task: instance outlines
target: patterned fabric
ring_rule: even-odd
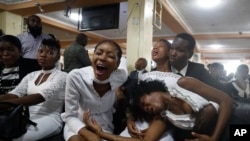
[[[8,93],[8,92],[16,87],[20,81],[19,78],[19,66],[10,68],[5,68],[1,71],[0,82],[0,94],[4,94]]]

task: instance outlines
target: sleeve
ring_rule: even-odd
[[[8,93],[13,94],[14,94],[18,96],[19,97],[21,97],[27,94],[28,84],[29,78],[33,76],[35,74],[33,73],[29,73],[29,74],[25,76],[17,86],[17,87]]]
[[[53,79],[50,80],[49,83],[48,87],[45,88],[40,90],[40,92],[39,92],[44,98],[46,100],[50,99],[55,93],[56,95],[58,91],[60,91],[65,88],[66,82],[66,78],[67,74],[64,72],[56,72],[56,74]]]
[[[83,47],[81,50],[80,49],[77,55],[77,59],[85,66],[90,66],[91,64],[91,63],[87,50],[86,51]]]
[[[78,103],[80,98],[80,94],[78,90],[77,83],[76,79],[77,80],[79,76],[77,76],[75,70],[74,70],[70,72],[67,77],[66,84],[65,102],[65,112],[63,116],[64,120],[64,121],[73,132],[78,133],[81,128],[85,127],[84,121],[83,123],[79,118],[78,119],[79,115],[78,111],[79,107]]]

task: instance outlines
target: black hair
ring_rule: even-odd
[[[211,64],[210,67],[211,68],[219,69],[224,70],[224,68],[223,64],[216,62],[215,62]]]
[[[144,61],[144,66],[145,64],[144,69],[147,65],[147,60],[145,58],[141,57],[137,59],[137,61],[141,60]]]
[[[128,97],[129,101],[129,109],[135,120],[141,120],[151,121],[154,116],[154,115],[147,113],[143,110],[140,104],[140,98],[144,96],[144,95],[148,95],[152,93],[153,92],[168,92],[168,90],[164,83],[162,81],[156,80],[151,80],[149,81],[133,81],[129,84],[128,85],[130,86],[125,87],[125,95]],[[132,83],[134,84],[131,84]]]
[[[171,46],[171,43],[167,40],[165,39],[161,39],[157,42],[163,42],[167,48],[167,50],[170,50]]]
[[[189,50],[189,51],[193,51],[195,47],[196,42],[194,38],[191,34],[185,33],[180,33],[177,35],[175,36],[178,37],[188,41],[188,46],[187,46]]]
[[[60,55],[60,49],[61,47],[59,41],[55,40],[51,38],[52,39],[43,39],[42,41],[42,45],[45,45],[49,47],[49,49],[56,49],[58,54]]]
[[[249,67],[245,64],[242,64],[237,67],[237,72],[239,72],[243,70],[245,70],[249,71]]]
[[[117,55],[119,62],[122,56],[122,50],[120,46],[120,45],[115,42],[111,40],[105,39],[107,40],[103,40],[96,45],[94,49],[94,53],[95,52],[98,46],[104,43],[110,43],[111,44],[116,48],[117,52]]]
[[[50,33],[48,34],[52,39],[57,40],[55,35]]]
[[[88,38],[85,34],[81,33],[79,33],[76,38],[75,41],[75,42],[80,44],[84,46],[87,45],[88,39]]]
[[[4,35],[0,37],[0,42],[8,42],[12,44],[16,47],[17,47],[20,53],[22,52],[21,49],[22,45],[20,40],[15,36],[11,35]]]
[[[32,18],[34,18],[38,19],[39,22],[41,22],[41,18],[39,16],[35,15],[30,15],[27,19],[27,24],[29,24],[29,20]]]

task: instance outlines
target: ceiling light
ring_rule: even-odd
[[[202,7],[211,8],[209,7],[214,7],[220,3],[222,1],[220,0],[198,0],[198,4]]]
[[[80,18],[82,17],[77,14],[79,13],[71,13],[70,15],[70,19],[74,20],[75,21],[79,21],[80,19],[80,22],[82,18]]]
[[[209,45],[209,47],[216,49],[222,48],[223,46],[224,45],[216,44],[211,44],[213,45]]]

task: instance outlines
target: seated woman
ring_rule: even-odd
[[[121,61],[122,51],[120,47],[116,42],[109,40],[103,40],[96,45],[93,56],[92,61],[92,66],[84,67],[79,69],[75,69],[70,72],[67,77],[66,89],[65,106],[65,113],[61,115],[65,122],[64,137],[66,141],[86,141],[88,140],[97,141],[101,139],[98,136],[87,128],[83,121],[83,113],[89,109],[92,111],[92,115],[106,132],[113,132],[114,127],[112,122],[114,109],[113,108],[116,98],[116,89],[123,84],[126,80],[128,75],[126,63],[123,57]]]
[[[42,69],[41,68],[41,67],[35,59],[27,59],[22,57],[21,54],[21,44],[20,40],[16,37],[12,35],[5,35],[0,37],[0,61],[1,59],[0,66],[1,75],[0,78],[0,85],[1,83],[0,90],[0,95],[8,93],[9,91],[13,89],[17,86],[24,76],[31,72]]]
[[[37,60],[42,69],[43,70],[32,72],[25,76],[15,89],[4,95],[0,95],[0,101],[6,101],[11,102],[17,104],[21,104],[29,106],[30,118],[33,121],[37,123],[37,127],[29,126],[26,133],[22,136],[12,140],[17,141],[32,141],[42,139],[42,138],[54,135],[60,132],[62,128],[62,121],[60,117],[63,107],[65,92],[66,79],[67,73],[60,71],[55,68],[55,64],[60,57],[60,44],[56,41],[52,39],[44,39],[37,53]]]
[[[244,64],[242,64],[237,67],[237,70],[235,74],[235,80],[232,81],[227,84],[227,86],[232,93],[233,97],[237,98],[238,97],[247,98],[245,99],[250,99],[250,84],[248,80],[248,76],[249,70],[248,66]]]
[[[171,73],[154,71],[145,74],[141,77],[144,81],[140,81],[137,85],[135,83],[133,102],[134,108],[140,109],[145,112],[152,116],[159,115],[164,118],[165,118],[167,126],[171,129],[172,126],[174,126],[174,137],[175,141],[182,141],[186,139],[190,139],[195,138],[202,140],[216,141],[220,139],[220,136],[226,126],[228,120],[231,112],[232,103],[232,99],[226,94],[218,90],[208,86],[193,78],[187,77],[182,77],[178,75]],[[103,131],[96,128],[97,124],[93,119],[91,123],[88,123],[88,119],[89,113],[85,113],[85,120],[88,124],[90,128],[95,129],[101,136],[104,134]],[[217,113],[214,107],[219,108],[218,113],[218,119],[217,117]],[[218,102],[219,107],[215,106]]]

